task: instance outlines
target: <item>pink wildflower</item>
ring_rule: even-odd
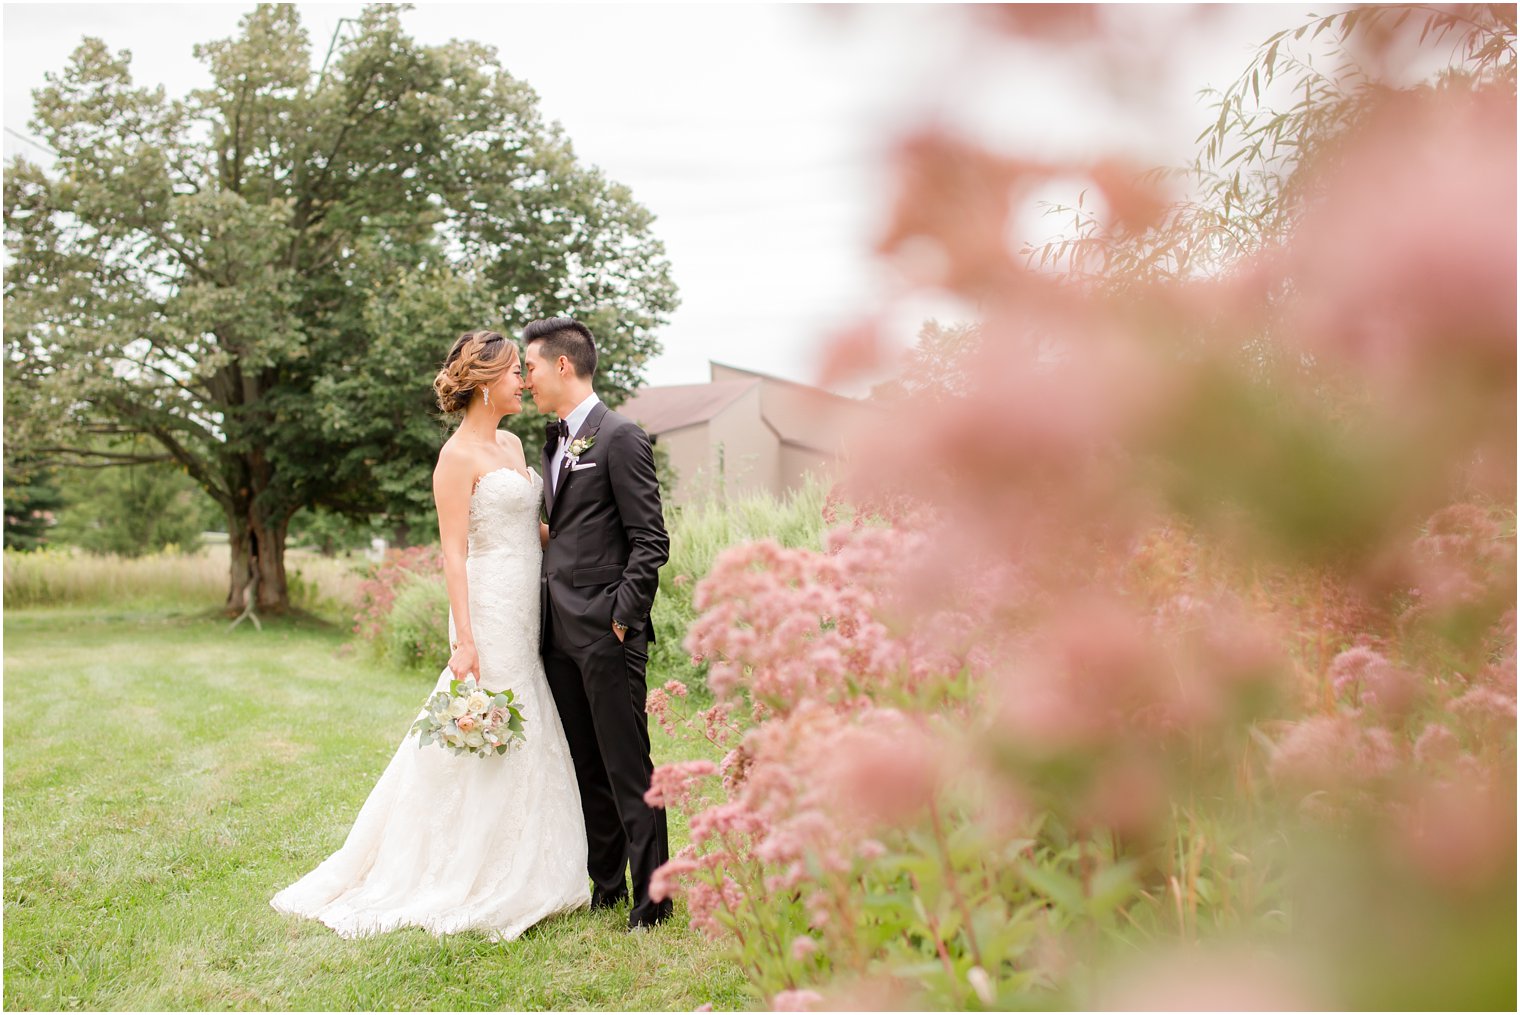
[[[647,691],[645,710],[647,714],[653,716],[667,735],[674,737],[677,731],[667,696],[663,690],[657,688]]]
[[[698,779],[718,772],[717,766],[709,760],[699,760],[658,765],[653,771],[651,785],[643,799],[652,807],[664,808],[672,804],[679,806],[685,804],[689,798],[693,783]]]
[[[1449,728],[1439,723],[1431,723],[1423,731],[1415,744],[1414,752],[1417,759],[1426,765],[1448,763],[1455,760],[1461,750],[1459,741]]]
[[[1397,754],[1391,737],[1386,730],[1364,728],[1353,715],[1313,717],[1295,724],[1278,744],[1271,761],[1271,773],[1277,778],[1302,784],[1308,788],[1325,788],[1373,780],[1389,774],[1397,762]]]
[[[840,814],[853,815],[871,825],[901,825],[913,821],[934,799],[943,779],[939,745],[910,722],[901,721],[893,712],[888,722],[846,729],[828,748],[817,771]]]
[[[1410,708],[1419,692],[1417,678],[1393,664],[1379,653],[1365,646],[1357,646],[1342,652],[1332,661],[1329,672],[1334,692],[1348,699],[1353,705],[1373,707],[1385,715],[1402,715]]]
[[[813,1006],[822,1000],[822,995],[812,990],[799,989],[782,991],[774,996],[772,1000],[772,1010],[782,1012],[800,1012],[811,1011]]]
[[[1354,703],[1359,700],[1360,688],[1368,672],[1376,668],[1389,665],[1383,656],[1369,648],[1360,646],[1343,651],[1335,657],[1330,666],[1330,676],[1333,690],[1337,696],[1346,696]]]
[[[1423,876],[1441,888],[1474,895],[1492,891],[1495,882],[1514,871],[1515,798],[1512,784],[1484,777],[1487,773],[1473,772],[1447,780],[1424,783],[1415,790],[1409,805],[1399,816],[1398,829],[1402,834],[1396,841]]]
[[[677,855],[657,868],[651,877],[650,884],[650,895],[656,902],[674,897],[682,876],[699,869],[699,864],[693,859]]]
[[[1331,350],[1372,371],[1430,384],[1429,370],[1485,366],[1514,373],[1516,259],[1515,122],[1513,96],[1494,89],[1474,94],[1442,89],[1425,92],[1396,92],[1367,118],[1317,186],[1319,199],[1294,241],[1295,278],[1302,286],[1303,321],[1292,331],[1315,337],[1319,350]]]
[[[1447,705],[1448,711],[1460,722],[1463,727],[1479,737],[1495,739],[1514,734],[1517,711],[1515,697],[1498,691],[1488,686],[1479,685],[1473,687]]]

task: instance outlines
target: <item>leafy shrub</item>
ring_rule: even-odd
[[[3,500],[4,506],[4,548],[8,550],[36,550],[51,542],[51,531],[57,520],[57,511],[64,505],[64,498],[58,487],[57,470],[32,466],[23,459],[17,460],[5,455]]]
[[[379,640],[384,658],[395,666],[411,670],[440,672],[450,656],[448,633],[449,606],[446,585],[441,575],[414,573],[405,578],[400,585],[385,620],[382,634]]]
[[[57,524],[49,534],[50,542],[72,544],[95,554],[135,557],[167,552],[193,553],[200,548],[202,533],[225,522],[219,508],[181,467],[164,462],[109,468],[57,469],[57,486],[63,502],[57,509]]]
[[[354,617],[353,631],[370,644],[376,655],[402,669],[424,671],[445,665],[449,656],[447,588],[443,578],[441,549],[434,544],[388,551],[383,560],[370,567],[358,590],[359,607]]]
[[[359,606],[355,616],[353,629],[355,633],[372,642],[382,638],[387,620],[396,598],[406,581],[416,575],[442,575],[442,559],[440,547],[433,545],[424,545],[388,551],[382,561],[370,567],[366,576],[359,586]]]
[[[298,551],[286,555],[288,594],[292,607],[342,623],[348,621],[359,607],[362,573],[369,565],[360,557],[357,562],[342,557],[310,556]]]
[[[802,487],[780,498],[762,494],[722,501],[703,501],[671,508],[668,512],[670,559],[660,572],[660,582],[652,616],[657,639],[651,650],[649,670],[652,681],[657,675],[702,683],[705,666],[694,667],[682,643],[697,612],[692,604],[695,585],[710,571],[717,556],[727,548],[761,538],[770,538],[787,547],[822,547],[826,487],[823,481],[811,476]]]
[[[302,508],[292,516],[288,529],[289,546],[307,547],[325,556],[330,556],[341,552],[368,549],[376,527],[369,519],[359,520],[322,508]]]

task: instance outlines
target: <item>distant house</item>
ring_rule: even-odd
[[[762,491],[778,496],[801,486],[807,473],[831,477],[843,450],[843,431],[869,410],[860,402],[811,386],[712,362],[709,383],[642,388],[618,408],[621,413],[640,423],[658,447],[665,449],[677,477],[676,488],[666,494],[674,504],[711,496],[720,498]]]

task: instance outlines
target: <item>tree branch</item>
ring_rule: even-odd
[[[105,460],[98,462],[71,462],[55,463],[45,461],[41,464],[66,464],[71,467],[90,468],[98,468],[175,461],[171,454],[151,455],[141,455],[62,446],[46,446],[27,449],[28,455],[67,454],[92,457]]]
[[[232,172],[232,177],[228,183],[228,189],[235,193],[241,193],[242,135],[242,111],[248,92],[246,83],[239,91],[237,104],[234,111],[233,131]]]

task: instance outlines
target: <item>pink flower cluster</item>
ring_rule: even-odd
[[[917,632],[894,629],[894,602],[890,600],[892,569],[923,553],[923,541],[901,530],[864,526],[833,533],[828,553],[783,548],[769,540],[731,549],[719,556],[709,576],[698,586],[693,602],[702,613],[689,630],[685,644],[695,660],[709,662],[709,688],[722,699],[742,688],[751,701],[755,720],[772,713],[784,715],[803,700],[826,700],[846,708],[868,702],[874,692],[935,678],[954,665],[966,664],[969,646],[947,647],[941,638],[916,637]]]
[[[380,635],[400,587],[411,575],[441,575],[443,566],[441,552],[438,546],[429,544],[400,549],[388,550],[383,560],[373,568],[370,574],[359,586],[360,606],[354,621],[353,632],[367,638],[374,638]]]
[[[1102,190],[1116,232],[1136,238],[1166,216],[1167,198],[1104,159],[1083,167],[1005,154],[934,127],[915,132],[896,149],[900,188],[879,248],[905,278],[904,298],[929,290],[978,307],[977,342],[945,361],[935,411],[864,436],[824,510],[834,529],[823,553],[762,542],[727,550],[697,587],[686,649],[708,668],[714,707],[685,716],[673,688],[651,691],[649,710],[669,733],[692,729],[724,753],[721,762],[662,766],[649,798],[691,808],[691,843],[657,874],[659,895],[685,894],[694,925],[738,941],[775,1007],[824,1004],[815,974],[883,972],[863,930],[868,884],[915,901],[908,940],[929,943],[903,968],[947,970],[941,1000],[984,1004],[1009,966],[981,965],[971,912],[954,912],[960,889],[984,891],[989,910],[1040,887],[1019,878],[1036,852],[1056,869],[1045,901],[1077,896],[1075,923],[1088,918],[1099,844],[1152,878],[1142,898],[1172,900],[1183,928],[1204,897],[1199,826],[1239,808],[1257,815],[1283,802],[1348,834],[1374,828],[1375,864],[1478,897],[1513,859],[1515,678],[1515,102],[1512,88],[1479,85],[1372,94],[1359,116],[1296,165],[1279,210],[1294,228],[1259,223],[1261,241],[1205,279],[1147,267],[1093,284],[1040,271],[1013,251],[1008,236],[1040,187],[1072,175]],[[824,362],[834,381],[880,364],[891,305],[844,331]],[[1096,30],[1087,12],[1011,16],[1017,33],[1038,39]],[[960,882],[952,843],[1023,842],[1016,857],[992,851]],[[924,904],[927,882],[950,884],[943,910]],[[1198,996],[1228,996],[1230,984],[1212,980]],[[1121,997],[1151,997],[1149,978]]]
[[[1407,558],[1408,580],[1413,587],[1414,601],[1400,620],[1407,624],[1443,619],[1459,611],[1484,610],[1496,618],[1516,584],[1516,558],[1514,540],[1506,534],[1492,511],[1470,503],[1453,505],[1437,512],[1426,521],[1423,533],[1413,543]]]
[[[695,760],[658,766],[654,771],[650,788],[645,795],[645,802],[653,807],[679,806],[685,804],[692,791],[692,783],[701,778],[715,774],[718,769],[711,761]]]
[[[1381,654],[1367,647],[1357,646],[1340,653],[1331,663],[1330,676],[1333,691],[1354,706],[1375,709],[1389,716],[1402,716],[1412,708],[1422,689],[1419,679],[1408,671],[1392,664]]]

